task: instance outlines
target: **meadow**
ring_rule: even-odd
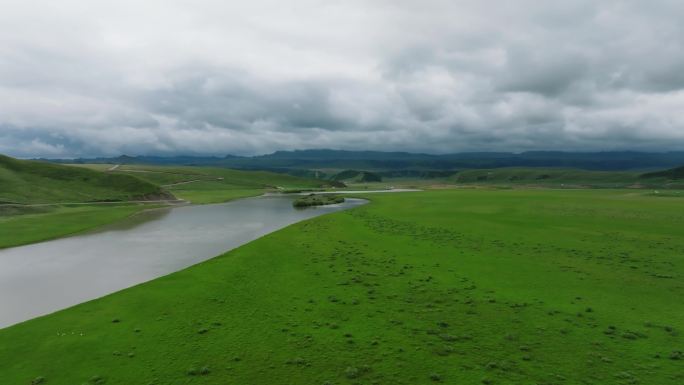
[[[594,384],[680,384],[684,382],[684,280],[684,200],[676,197],[658,197],[634,190],[489,190],[481,189],[368,195],[369,205],[295,224],[216,258],[162,278],[75,307],[0,330],[0,372],[4,384]]]
[[[177,197],[197,204],[218,203],[244,197],[260,195],[269,190],[288,189],[316,188],[328,186],[326,181],[262,171],[247,171],[208,167],[175,166],[121,165],[112,174],[132,175],[153,184],[159,185]],[[86,167],[97,167],[92,165],[86,165]]]
[[[88,202],[102,202],[161,199],[173,199],[158,186],[154,184],[129,175],[122,175],[102,172],[90,169],[53,164],[37,161],[20,160],[0,155],[0,204],[38,204]]]
[[[445,178],[445,182],[470,185],[492,185],[518,187],[523,186],[538,186],[558,188],[576,188],[580,187],[603,188],[663,188],[680,189],[684,188],[681,177],[672,170],[665,170],[660,172],[648,173],[633,171],[595,171],[567,168],[552,168],[536,167],[532,168],[516,167],[503,167],[505,168],[463,170],[450,177]]]

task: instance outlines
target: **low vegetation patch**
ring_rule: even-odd
[[[343,203],[346,199],[341,196],[332,194],[312,194],[314,193],[298,198],[293,201],[293,206],[299,208],[314,206],[321,206],[326,205]]]

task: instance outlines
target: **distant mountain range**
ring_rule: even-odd
[[[188,165],[196,165],[265,170],[304,174],[310,174],[309,170],[346,169],[407,173],[408,174],[426,171],[437,171],[441,172],[468,169],[513,167],[563,167],[590,170],[653,170],[680,166],[684,165],[684,152],[578,152],[536,151],[517,153],[489,152],[458,153],[441,155],[403,152],[351,151],[321,149],[314,150],[278,151],[271,154],[247,157],[243,156],[227,155],[223,157],[211,156],[123,156],[106,158],[50,159],[40,159],[58,163],[102,163],[125,164]]]

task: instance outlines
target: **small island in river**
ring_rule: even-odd
[[[312,194],[300,197],[293,201],[293,207],[300,208],[314,206],[321,206],[326,205],[343,203],[346,199],[338,195],[324,194]]]

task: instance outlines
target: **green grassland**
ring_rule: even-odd
[[[532,187],[555,188],[614,188],[653,189],[684,189],[684,168],[678,168],[655,172],[625,171],[593,171],[567,168],[521,167],[509,167],[492,169],[464,169],[447,176],[440,176],[449,172],[425,172],[425,176],[402,176],[401,173],[383,172],[376,175],[383,175],[381,181],[356,178],[345,179],[344,181],[349,189],[359,190],[366,189],[406,188],[432,189],[437,188],[470,187],[479,186],[501,188],[528,188]],[[344,176],[352,174],[350,169],[339,173]],[[335,170],[325,170],[330,173]]]
[[[82,164],[76,164],[64,163],[67,165],[78,167],[85,168],[98,171],[107,171],[111,169],[113,167],[117,165],[115,164],[109,164],[105,163],[99,164],[100,163]]]
[[[179,198],[188,200],[194,203],[217,203],[243,197],[259,195],[268,190],[308,188],[316,188],[328,186],[326,181],[297,177],[289,175],[262,171],[245,171],[222,168],[183,166],[170,166],[122,165],[112,173],[133,175],[150,182],[162,186]]]
[[[623,171],[593,171],[567,168],[519,167],[509,167],[492,169],[467,169],[456,172],[450,176],[421,177],[383,176],[382,181],[362,181],[357,179],[344,180],[348,187],[354,189],[375,188],[379,189],[392,187],[399,188],[416,188],[427,189],[459,186],[464,187],[480,186],[517,188],[534,187],[557,188],[622,188],[645,189],[684,189],[684,168],[679,168],[655,172]]]
[[[345,183],[374,182],[378,182],[382,181],[382,177],[378,174],[368,171],[348,170],[344,170],[332,176],[331,179],[335,181],[340,181]]]
[[[52,164],[43,162],[19,160],[0,155],[0,203],[34,204],[39,203],[62,203],[108,201],[121,201],[152,198],[168,198],[158,186],[131,176],[100,172],[83,168]]]
[[[143,179],[162,185],[201,179],[206,181],[227,183],[232,185],[268,188],[274,188],[281,185],[294,186],[319,186],[325,183],[323,181],[264,171],[248,171],[209,167],[183,166],[158,166],[136,165],[122,165],[113,172],[133,174]]]
[[[0,372],[3,383],[12,384],[263,384],[637,384],[672,385],[684,383],[684,236],[684,199],[652,196],[637,190],[462,190],[368,195],[369,205],[298,223],[189,269],[60,312],[0,330]]]
[[[655,174],[648,177],[643,177],[643,173],[627,171],[592,171],[562,168],[513,168],[463,170],[445,180],[452,183],[463,184],[489,184],[517,186],[521,185],[563,187],[623,188],[627,187],[636,188],[684,188],[684,183],[680,180],[674,180],[666,177],[670,174]]]
[[[33,207],[10,206],[0,207],[0,248],[12,247],[56,238],[77,233],[128,217],[144,209],[154,208],[155,205],[125,204],[118,205],[77,205]]]
[[[205,204],[226,202],[231,200],[248,197],[262,195],[265,191],[262,189],[245,189],[235,188],[231,189],[219,188],[213,188],[201,189],[172,189],[173,193],[178,197],[196,204]]]

